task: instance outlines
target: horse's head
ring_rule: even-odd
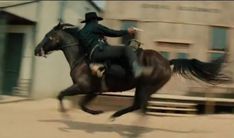
[[[74,43],[78,44],[77,40],[73,37],[72,38],[71,34],[69,38],[69,34],[64,32],[65,29],[70,26],[70,27],[74,27],[73,25],[67,24],[62,24],[60,23],[57,25],[46,34],[40,43],[36,47],[34,52],[35,56],[42,56],[44,57],[49,53],[56,50],[62,50],[65,44],[69,42],[74,44]]]

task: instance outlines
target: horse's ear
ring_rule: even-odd
[[[55,29],[60,29],[63,23],[62,19],[59,19],[59,23],[53,28]]]
[[[58,22],[57,27],[61,26],[62,23],[59,21],[59,24]]]
[[[60,18],[59,17],[59,21],[58,25],[60,25],[64,23],[62,19]]]

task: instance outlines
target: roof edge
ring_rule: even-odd
[[[96,5],[92,0],[87,0],[94,8],[100,12],[104,12],[103,11],[98,5],[97,7],[97,3]]]
[[[8,20],[10,18],[7,19],[7,16],[14,17],[15,17],[22,21],[26,22],[25,26],[26,25],[35,25],[36,23],[36,22],[23,17],[10,12],[2,10],[0,10],[0,15],[3,15],[3,17]]]
[[[25,2],[24,2],[16,4],[5,6],[0,7],[0,11],[1,10],[8,8],[20,6],[29,4],[40,1],[41,0],[31,0],[33,1]]]

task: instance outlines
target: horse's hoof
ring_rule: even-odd
[[[63,97],[62,95],[58,95],[57,98],[59,101],[62,101]]]
[[[101,114],[105,112],[100,110],[95,112],[97,113],[95,114]]]
[[[116,118],[120,117],[121,115],[118,113],[113,113],[115,114],[111,115],[110,120],[112,122],[116,120]]]
[[[114,122],[116,118],[111,116],[109,119],[111,122]]]
[[[58,111],[63,113],[67,111],[65,108],[59,108]]]
[[[64,109],[59,109],[59,112],[64,113],[67,111]]]
[[[99,111],[94,111],[90,112],[91,114],[96,115],[103,113],[105,111],[97,110]]]
[[[109,118],[110,121],[112,122],[116,120],[117,116],[114,114],[112,114]]]
[[[123,115],[118,112],[114,113],[111,117],[112,118],[116,118],[122,116],[120,115]]]
[[[103,113],[103,111],[101,110],[92,110],[88,108],[84,107],[86,106],[81,106],[81,108],[83,111],[93,115],[95,115]]]

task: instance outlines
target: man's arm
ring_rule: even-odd
[[[94,31],[95,33],[100,34],[105,36],[114,37],[118,37],[122,36],[130,34],[129,33],[129,31],[127,30],[114,30],[106,27],[102,25],[98,24],[96,29]]]

